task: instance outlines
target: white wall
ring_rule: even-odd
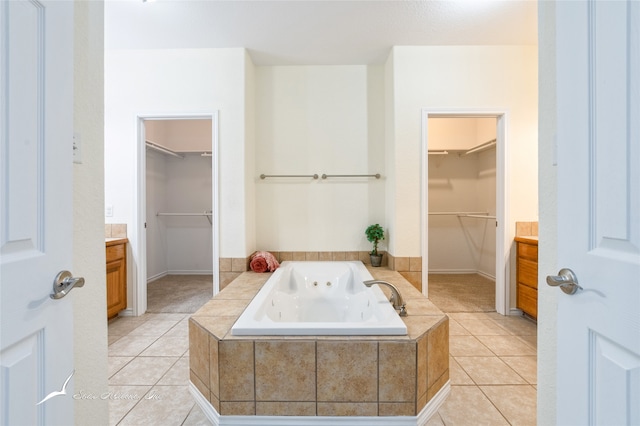
[[[387,234],[386,243],[389,253],[396,254],[396,239],[392,234],[395,230],[394,225],[397,221],[396,208],[396,199],[397,195],[396,191],[397,183],[396,171],[398,168],[396,164],[396,154],[395,131],[396,127],[395,104],[395,96],[394,51],[392,49],[384,66],[384,121],[385,125],[384,134],[384,151],[386,178],[385,187],[385,195],[386,203],[385,210]]]
[[[258,249],[289,251],[331,251],[370,250],[364,231],[369,224],[379,222],[384,226],[384,179],[360,178],[334,178],[314,180],[310,178],[277,178],[259,179],[259,174],[304,174],[384,174],[383,79],[381,67],[369,69],[365,66],[276,66],[256,68],[256,150],[254,179],[256,183],[256,240]]]
[[[74,347],[68,349],[73,351],[75,372],[73,383],[75,392],[82,390],[86,393],[100,394],[108,390],[106,289],[104,223],[103,219],[104,205],[104,105],[103,57],[104,33],[104,5],[102,1],[74,1],[74,26],[74,132],[80,133],[82,142],[82,164],[74,164],[73,213],[74,230],[73,241],[73,273],[77,276],[83,276],[86,281],[85,285],[72,293],[74,314]],[[75,425],[108,425],[108,399],[74,400]]]
[[[560,291],[545,284],[545,276],[558,272],[557,255],[557,172],[555,164],[556,105],[555,52],[555,2],[538,2],[539,64],[540,75],[539,100],[539,194],[540,204],[538,276],[538,364],[537,420],[539,425],[556,424],[557,329],[557,301]]]
[[[244,236],[247,219],[244,213],[244,171],[238,165],[243,164],[245,153],[244,141],[245,129],[244,85],[245,51],[239,48],[233,49],[128,50],[106,50],[105,55],[105,86],[118,89],[107,90],[105,97],[105,192],[106,202],[113,205],[114,216],[106,219],[111,223],[127,223],[132,227],[135,196],[137,145],[136,116],[141,114],[158,116],[214,112],[220,109],[220,192],[221,256],[231,257],[247,255]]]
[[[396,172],[388,170],[389,174],[395,173],[393,203],[396,216],[389,223],[392,252],[395,256],[420,256],[420,172],[421,108],[438,109],[482,109],[505,110],[508,114],[507,131],[508,193],[509,201],[506,227],[510,241],[515,234],[515,220],[537,220],[537,52],[535,46],[453,46],[407,47],[393,47],[393,118],[394,128],[387,142],[393,149],[395,156],[391,163]]]
[[[247,226],[254,221],[246,207],[245,171],[242,166],[246,158],[245,135],[245,70],[248,57],[242,48],[225,49],[105,50],[105,125],[105,202],[113,206],[113,217],[105,218],[110,223],[127,223],[132,250],[131,263],[128,268],[128,281],[129,289],[136,285],[137,268],[142,260],[136,248],[140,245],[136,223],[138,146],[137,135],[137,119],[138,115],[153,116],[175,116],[187,114],[209,114],[219,110],[219,189],[220,257],[245,257],[254,249],[246,245]]]
[[[256,68],[249,55],[245,50],[245,85],[244,92],[245,114],[245,125],[244,129],[245,135],[244,175],[245,193],[245,210],[246,222],[245,245],[247,253],[252,252],[257,248],[256,237],[256,219],[259,215],[256,211],[256,182],[255,178],[256,144],[256,75]]]

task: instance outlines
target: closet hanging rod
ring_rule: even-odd
[[[429,150],[428,153],[428,155],[447,155],[450,153],[446,150]]]
[[[373,177],[377,179],[378,179],[382,176],[378,173],[374,174],[362,174],[342,175],[332,175],[322,174],[322,179],[326,179],[332,177]]]
[[[145,141],[147,147],[163,153],[169,155],[179,158],[184,159],[184,156],[173,151],[167,148],[153,142],[147,141]]]
[[[491,219],[495,220],[496,218],[496,216],[490,216],[471,214],[467,214],[465,215],[461,215],[461,217],[466,217],[484,219]]]
[[[460,154],[464,156],[473,153],[483,151],[483,150],[488,149],[496,145],[497,141],[496,139],[493,139],[487,142],[486,142],[468,150],[462,154]]]
[[[202,216],[206,217],[206,218],[211,225],[212,225],[212,212],[210,211],[206,211],[202,213],[165,213],[157,212],[156,216],[171,216],[175,217],[180,216]]]
[[[259,179],[272,178],[306,178],[310,177],[314,179],[318,179],[318,175],[317,174],[309,175],[271,175],[261,174]]]
[[[486,217],[483,215],[487,215],[490,213],[486,212],[430,212],[427,214],[432,215],[453,215],[457,216],[478,215],[482,215],[482,217]]]

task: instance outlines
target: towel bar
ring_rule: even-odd
[[[301,178],[310,177],[314,179],[318,179],[318,175],[317,174],[309,175],[269,175],[261,174],[259,179],[272,178]]]

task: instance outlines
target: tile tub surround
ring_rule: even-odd
[[[319,252],[313,251],[305,252],[283,251],[268,251],[274,255],[279,262],[288,261],[355,261],[360,260],[366,265],[370,265],[369,251],[323,251]],[[398,272],[417,289],[421,291],[422,287],[422,257],[396,257],[384,251],[378,251],[383,255],[382,264],[381,266]],[[219,258],[220,282],[221,289],[240,276],[241,272],[250,271],[250,256],[245,258]]]
[[[382,268],[369,268],[373,277],[393,282],[399,289],[407,304],[408,317],[403,318],[408,328],[408,336],[232,336],[229,329],[271,274],[244,273],[192,316],[189,322],[190,364],[190,380],[202,396],[222,416],[416,416],[449,380],[449,319],[397,272]]]
[[[418,290],[422,292],[422,257],[397,257],[390,254],[387,254],[389,269],[397,271]]]

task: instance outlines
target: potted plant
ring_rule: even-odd
[[[380,266],[382,261],[382,254],[379,254],[377,250],[379,241],[384,239],[384,230],[379,224],[369,225],[365,231],[368,241],[373,243],[373,249],[370,253],[371,266]]]

